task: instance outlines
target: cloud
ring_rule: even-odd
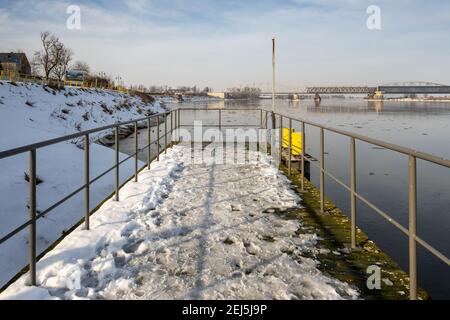
[[[149,0],[125,0],[125,5],[133,11],[140,12],[145,11],[150,8],[151,2],[150,0]]]
[[[279,83],[298,87],[315,84],[369,84],[416,79],[450,83],[450,67],[445,58],[450,52],[450,45],[444,41],[450,34],[450,2],[435,0],[428,1],[412,0],[386,1],[327,0],[243,1],[172,0],[78,1],[5,1],[0,0],[0,23],[1,51],[21,48],[30,54],[39,47],[38,35],[40,30],[50,30],[75,49],[76,59],[87,60],[95,70],[121,76],[132,83],[181,85],[186,84],[210,85],[218,89],[243,84],[270,82],[270,45],[272,33],[277,35],[278,49]],[[74,2],[82,8],[82,30],[70,31],[65,28],[66,7]],[[382,31],[369,31],[366,27],[366,7],[374,3],[382,8]]]

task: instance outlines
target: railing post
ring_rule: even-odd
[[[174,114],[173,110],[171,110],[170,115],[171,122],[170,131],[171,135],[170,136],[170,144],[172,147],[173,139],[174,126],[173,121],[173,114]]]
[[[165,113],[164,118],[165,135],[165,144],[164,148],[165,150],[165,154],[167,154],[167,150],[168,134],[167,117],[167,113]]]
[[[267,115],[266,119],[267,131],[268,139],[268,144],[270,147],[270,153],[268,147],[268,153],[271,157],[273,151],[272,148],[272,133],[270,128],[269,127],[270,122],[269,121],[269,115],[272,113],[268,112],[265,114]]]
[[[304,192],[305,190],[305,167],[306,147],[306,128],[305,122],[302,122],[302,148],[301,167],[301,191]]]
[[[268,127],[268,111],[265,111],[265,128],[267,131]]]
[[[222,129],[222,111],[223,110],[219,109],[219,130],[221,133]]]
[[[280,119],[279,136],[279,164],[281,167],[282,160],[283,142],[283,117],[280,113]]]
[[[30,286],[36,286],[36,149],[32,149],[29,154],[29,198],[30,196],[29,205],[29,217],[31,222],[29,228],[29,264]]]
[[[172,117],[174,118],[173,121],[172,132],[171,137],[172,143],[173,145],[176,141],[177,125],[177,110],[173,110],[173,111]]]
[[[176,130],[176,142],[179,142],[180,126],[180,113],[178,108],[176,112],[175,111],[176,116],[175,120],[176,120],[175,126]]]
[[[147,120],[147,135],[148,143],[147,158],[147,162],[148,170],[150,170],[151,166],[151,145],[152,147],[151,138],[151,119],[150,116]]]
[[[265,111],[265,130],[266,142],[265,140],[266,146],[266,150],[267,154],[269,154],[268,143],[268,111]]]
[[[351,249],[355,249],[357,245],[356,240],[357,233],[356,226],[357,222],[356,207],[356,142],[354,136],[350,140],[350,170],[351,192]]]
[[[160,159],[160,117],[158,113],[157,118],[157,161],[161,160]]]
[[[416,241],[417,223],[417,160],[415,156],[410,156],[409,159],[409,267],[410,289],[410,300],[417,300],[417,245]]]
[[[325,184],[324,177],[324,167],[325,163],[324,150],[324,129],[320,127],[320,206],[322,214],[325,210],[324,209],[325,196],[324,195],[325,189],[324,182]]]
[[[276,146],[275,139],[276,123],[275,114],[272,110],[271,115],[271,156],[273,159],[276,155],[276,151],[277,147]]]
[[[119,144],[119,128],[118,124],[115,128],[115,164],[116,168],[115,173],[115,201],[119,201],[119,185],[120,181],[119,176],[119,153],[120,149]]]
[[[178,142],[179,142],[179,110],[178,108],[175,112],[175,141]]]
[[[180,131],[182,127],[182,116],[181,116],[182,114],[181,109],[178,109],[178,117],[177,115],[178,123],[178,127],[177,142],[180,142],[181,140],[181,131]]]
[[[291,176],[292,168],[292,120],[293,119],[289,118],[289,139],[288,154],[289,168],[289,176]]]
[[[138,154],[139,150],[138,131],[138,122],[135,122],[134,125],[135,144],[135,174],[134,181],[137,182],[138,182]]]
[[[85,228],[86,230],[90,230],[90,149],[89,134],[86,134],[84,138],[84,175],[85,191],[84,195],[85,215]]]
[[[260,113],[260,128],[263,129],[263,111],[261,108]]]

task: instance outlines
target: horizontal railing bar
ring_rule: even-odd
[[[274,114],[303,123],[335,133],[349,137],[393,151],[397,152],[446,167],[450,168],[450,160],[438,157],[428,153],[415,150],[346,131],[329,127],[312,122],[286,116],[279,113]],[[139,122],[146,121],[151,118],[166,116],[172,113],[168,112],[152,115],[148,117],[113,124],[69,135],[13,149],[0,152],[0,159],[2,159],[29,151],[33,149],[37,149],[84,136],[85,135]],[[356,192],[353,192],[355,196],[388,221],[405,234],[408,235],[409,231],[399,223],[364,197]],[[89,182],[89,186],[122,164],[136,156],[140,152],[151,147],[152,144],[157,143],[173,132],[167,132],[157,140],[151,142],[146,146],[124,159]],[[415,236],[416,241],[432,254],[448,265],[450,260],[444,255],[418,236]],[[40,219],[75,195],[83,190],[86,186],[86,184],[79,188],[37,216],[36,219]],[[206,108],[180,108],[172,110],[199,111],[258,111],[261,109],[240,109],[234,108],[228,109],[214,108],[210,109]],[[311,161],[312,165],[320,170],[330,178],[352,193],[352,189],[332,174]],[[28,221],[5,236],[0,240],[0,244],[5,242],[18,233],[30,225],[32,221]],[[207,125],[203,127],[248,127],[246,128],[261,127],[256,125]],[[179,127],[195,127],[188,125],[179,125]],[[305,155],[299,155],[304,159],[309,160]]]
[[[30,220],[28,221],[19,227],[12,231],[8,234],[2,238],[0,240],[0,244],[2,244],[14,236],[18,233],[23,230],[31,224],[31,222]]]
[[[89,183],[92,184],[107,174],[113,170],[117,167],[115,164],[114,166],[104,172],[95,178]],[[126,158],[118,163],[119,166],[129,160],[135,156],[136,156],[136,153],[132,153],[134,154],[130,155]],[[144,147],[140,149],[138,149],[138,153],[143,151],[147,149],[152,145],[158,142],[156,140],[152,142]],[[153,158],[152,162],[154,160]]]
[[[211,128],[218,128],[222,127],[229,128],[260,128],[260,125],[208,125],[202,124],[202,127]],[[189,128],[195,128],[195,126],[193,125],[181,125],[178,127]]]
[[[363,202],[389,222],[406,235],[409,235],[409,230],[401,225],[401,224],[391,217],[386,213],[373,204],[363,196],[356,192],[354,193],[356,197]],[[446,256],[422,239],[416,236],[416,241],[432,254],[439,259],[445,263],[445,264],[450,265],[449,259]],[[322,170],[325,174],[337,183],[346,189],[351,193],[352,192],[351,188],[341,181],[336,177],[326,170]],[[321,170],[320,166],[314,163],[309,163],[319,170]]]
[[[103,177],[107,174],[112,171],[116,168],[116,165],[114,165],[114,166],[108,169],[99,175],[95,178],[91,180],[89,184],[91,185]]]
[[[28,221],[22,225],[9,233],[9,234],[0,239],[0,245],[7,241],[14,236],[27,227],[31,224],[31,221]],[[96,206],[98,207],[91,210],[90,210],[89,214],[90,216],[95,213],[98,209],[100,205]],[[139,169],[139,173],[140,172],[148,165],[144,165]],[[91,184],[96,181],[95,180],[99,178],[100,176],[90,182],[89,184]],[[111,195],[106,198],[106,199],[110,199],[114,194],[113,192]],[[123,183],[120,187],[122,188],[129,180]],[[153,157],[150,161],[154,161],[157,157]],[[115,167],[114,165],[114,167],[107,172],[112,171]]]
[[[184,111],[182,110],[193,111],[226,111],[259,111],[262,109],[256,108],[251,108],[247,109],[239,108],[225,108],[227,109],[219,108],[185,108],[181,107],[183,108],[173,109],[175,110],[179,110]]]
[[[78,193],[82,191],[83,191],[86,186],[87,185],[83,185],[83,186],[77,189],[70,194],[65,197],[38,215],[37,215],[36,219],[39,219],[43,217],[55,209]],[[116,168],[115,164],[114,166],[104,172],[89,182],[89,185],[91,185],[102,177]],[[134,154],[119,162],[119,166],[129,160],[135,156],[135,154]]]
[[[83,185],[83,186],[77,189],[73,192],[47,209],[37,216],[37,219],[41,218],[47,214],[51,211],[55,209],[63,203],[75,195],[83,190],[86,186],[87,185]],[[89,182],[89,186],[95,182],[105,175],[113,170],[117,167],[115,164],[114,166],[104,172]],[[126,158],[119,162],[119,166],[137,155],[137,153],[133,153]],[[138,149],[138,153],[139,153],[149,148],[152,144],[157,143],[157,141],[156,140],[142,148]],[[163,139],[166,135],[169,135],[169,133],[162,136]]]
[[[446,264],[449,266],[450,266],[450,260],[443,254],[437,250],[425,241],[419,237],[417,236],[415,237],[417,242],[418,243],[431,253],[441,260]]]
[[[47,209],[37,216],[37,220],[38,219],[44,216],[72,197],[83,190],[86,186],[87,185],[83,185],[83,186],[77,189],[73,192]],[[89,182],[89,186],[95,182],[105,175],[113,170],[118,166],[115,165],[109,169]],[[136,153],[135,153],[124,159],[118,164],[119,166],[137,155]],[[146,147],[137,151],[139,151],[138,153],[148,148],[148,146]]]
[[[49,214],[52,211],[71,198],[81,191],[83,191],[86,185],[84,185],[74,191],[35,217],[37,221],[38,220]],[[5,236],[0,239],[0,244],[4,243],[12,237],[17,234],[28,226],[30,225],[31,221],[28,221]],[[88,185],[91,185],[97,181],[116,168],[116,164],[114,166],[108,169],[90,181]],[[137,155],[135,153],[126,158],[119,162],[119,166]],[[140,149],[138,149],[138,153],[143,151],[149,148],[153,144],[157,142],[156,140],[150,144]],[[140,169],[142,170],[145,166]],[[164,138],[165,135],[161,137]]]
[[[162,113],[143,118],[117,123],[105,126],[84,131],[60,137],[28,145],[4,151],[0,152],[0,159],[6,158],[30,151],[30,150],[37,149],[45,147],[63,142],[74,139],[82,137],[86,135],[111,129],[119,126],[119,127],[137,122],[141,122],[146,121],[150,118],[159,117],[170,114],[168,113]]]
[[[439,165],[450,168],[450,160],[435,156],[431,154],[419,151],[393,144],[384,142],[379,140],[352,133],[342,130],[332,128],[308,121],[294,118],[290,118],[296,121],[303,123],[332,132],[349,137],[381,147],[410,156]],[[409,230],[393,219],[386,213],[373,204],[364,197],[356,192],[354,192],[355,196],[396,227],[405,234],[409,236]],[[422,239],[416,236],[416,241],[432,254],[449,266],[449,259],[443,254]],[[329,172],[320,168],[317,164],[311,162],[310,164],[322,171],[329,177],[349,191],[352,192],[351,188],[337,178]],[[275,114],[286,117],[278,113]],[[307,159],[302,154],[301,157]]]
[[[110,172],[114,170],[117,166],[115,164],[114,166],[108,169],[92,180],[90,181],[90,185],[94,183]],[[119,166],[132,158],[137,154],[135,153],[120,161],[118,164]],[[148,147],[143,148],[140,150],[138,151],[140,152],[148,148],[150,145],[146,146]]]
[[[391,223],[404,233],[408,235],[409,231],[399,223],[393,219],[386,213],[377,207],[368,200],[361,195],[356,192],[354,193],[357,198],[358,198],[379,214],[384,217],[387,221]],[[324,173],[326,175],[342,186],[349,191],[352,192],[351,190],[348,186],[326,170],[322,170]],[[321,170],[320,166],[314,163],[310,162],[311,165],[315,167],[320,171]]]
[[[114,168],[116,168],[116,167],[121,165],[122,164],[135,157],[136,155],[136,153],[129,155],[128,157],[119,162],[117,166],[115,164]]]
[[[36,216],[36,218],[37,220],[43,217],[49,213],[74,196],[78,193],[82,191],[83,191],[86,186],[87,185],[83,185],[83,186],[77,189],[59,201],[47,209]]]
[[[36,219],[39,219],[43,217],[53,210],[55,209],[78,193],[82,191],[83,191],[86,186],[87,185],[84,185],[74,191],[70,194],[65,197],[38,215],[37,215]],[[116,164],[114,166],[104,172],[89,182],[89,186],[95,182],[116,168]],[[138,154],[134,153],[120,162],[119,161],[119,166],[137,155]],[[151,144],[156,143],[156,141],[140,149],[138,149],[138,153],[143,151],[150,147]]]
[[[325,130],[356,139],[365,142],[394,151],[404,154],[404,155],[413,156],[419,159],[434,163],[442,166],[450,168],[450,160],[440,157],[424,152],[404,147],[394,144],[389,143],[376,139],[357,134],[342,130],[329,127],[312,122],[295,118],[291,118],[291,119],[302,123],[303,122],[314,127],[321,128]],[[286,116],[282,115],[284,117],[290,118]],[[278,115],[282,114],[276,113]]]
[[[415,156],[417,158],[450,168],[450,160],[435,156],[431,154],[419,151],[367,137],[357,134],[338,129],[332,128],[309,121],[286,116],[276,112],[276,115],[280,115],[284,117],[316,127],[325,129],[325,130],[353,138],[401,153],[407,155]],[[29,151],[33,149],[37,149],[62,142],[81,137],[87,134],[90,134],[106,130],[116,127],[148,120],[148,118],[152,118],[160,116],[164,116],[170,114],[170,112],[165,112],[147,117],[114,124],[77,133],[29,145],[0,152],[0,159],[2,159]],[[213,111],[217,110],[242,111],[254,111],[260,109],[213,109],[179,108],[179,110],[184,110]]]

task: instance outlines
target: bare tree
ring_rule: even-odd
[[[55,47],[57,47],[56,58],[58,62],[57,66],[53,69],[52,74],[56,78],[61,82],[64,78],[66,73],[69,69],[70,62],[72,61],[73,53],[72,49],[66,47],[61,43],[60,43]]]
[[[57,45],[59,42],[58,38],[47,31],[41,33],[41,37],[42,49],[34,53],[33,66],[35,70],[42,71],[46,79],[49,79],[51,74],[53,70],[58,64],[55,54],[58,50],[55,50]]]
[[[53,77],[59,80],[63,79],[71,61],[73,56],[73,51],[60,42],[59,38],[47,31],[41,33],[42,50],[34,52],[34,58],[32,63],[34,72],[43,74],[43,75],[47,80]]]
[[[79,71],[83,71],[87,73],[88,74],[90,74],[90,67],[86,62],[82,61],[76,61],[74,65],[73,64],[73,69]]]

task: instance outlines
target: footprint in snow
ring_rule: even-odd
[[[139,240],[137,241],[133,241],[128,243],[123,246],[122,245],[122,249],[125,253],[130,254],[136,252],[140,245],[144,240]],[[118,261],[120,261],[120,257],[118,257]]]

